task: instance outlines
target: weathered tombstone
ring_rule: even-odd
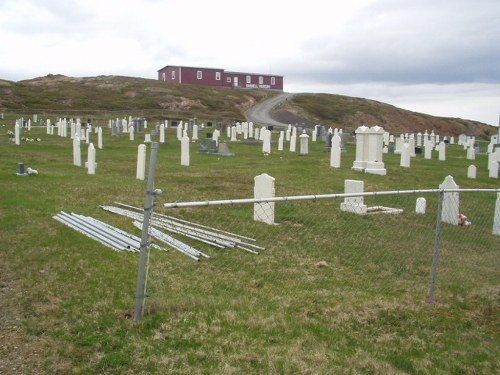
[[[146,133],[145,136],[144,143],[151,143],[151,135],[150,133]]]
[[[497,198],[496,200],[494,214],[493,227],[492,234],[500,236],[500,193],[497,193]]]
[[[267,152],[267,154],[271,153],[271,131],[267,129],[266,129],[262,132],[264,136],[263,140],[262,151],[262,152],[266,154]]]
[[[362,195],[356,196],[345,197],[343,203],[341,203],[340,207],[342,211],[350,212],[358,214],[365,214],[367,211],[367,207],[364,203],[364,199]],[[345,185],[344,193],[349,194],[364,193],[364,182],[359,180],[345,180],[344,186]]]
[[[468,168],[467,177],[471,179],[476,179],[477,173],[477,167],[474,165],[470,165]]]
[[[224,156],[231,156],[233,155],[230,151],[228,146],[227,143],[220,143],[219,145],[219,149],[218,154]]]
[[[237,130],[236,126],[232,126],[231,129],[231,136],[230,141],[237,141]]]
[[[87,162],[87,166],[88,174],[95,174],[96,168],[96,151],[94,146],[93,143],[90,143],[88,149]]]
[[[459,192],[444,192],[441,214],[442,221],[454,225],[458,225],[459,221]],[[442,184],[439,185],[439,189],[448,190],[459,189],[459,186],[455,182],[452,176],[448,175],[444,180]]]
[[[309,136],[305,131],[299,136],[300,140],[300,155],[308,155],[308,144]]]
[[[341,140],[340,136],[337,134],[333,136],[332,136],[331,140],[330,161],[330,167],[336,168],[340,168],[341,162]]]
[[[208,144],[206,140],[202,140],[199,142],[200,150],[198,150],[202,153],[207,153],[208,151]]]
[[[217,154],[218,152],[218,144],[215,140],[211,140],[210,143],[210,148],[209,153],[212,154]]]
[[[181,165],[184,166],[189,166],[190,164],[190,154],[189,149],[190,145],[190,141],[189,137],[186,135],[182,138],[181,143]]]
[[[423,197],[418,197],[416,201],[415,212],[418,214],[425,214],[426,212],[426,199]]]
[[[129,140],[133,141],[135,138],[135,130],[133,126],[129,126],[128,130],[129,136]]]
[[[411,161],[410,150],[410,144],[408,143],[404,143],[400,151],[400,166],[402,167],[409,168],[410,166]]]
[[[81,155],[80,144],[80,140],[78,136],[75,136],[73,139],[73,164],[76,166],[81,166]]]
[[[284,147],[284,131],[280,131],[280,133],[278,141],[278,151],[283,151]]]
[[[275,179],[267,174],[265,173],[254,178],[254,198],[257,199],[273,198],[275,195]],[[268,224],[274,224],[274,202],[264,202],[262,203],[254,203],[254,221],[262,222]]]
[[[140,180],[144,180],[145,178],[146,162],[146,145],[141,143],[138,147],[137,165],[136,172],[136,178]]]

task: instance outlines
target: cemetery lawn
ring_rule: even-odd
[[[419,221],[427,232],[405,226],[406,215],[369,218],[337,213],[339,201],[303,203],[304,211],[298,206],[277,209],[280,225],[272,226],[252,222],[252,207],[164,209],[163,203],[180,201],[252,198],[254,177],[264,172],[276,178],[276,196],[343,193],[345,178],[365,181],[365,191],[437,188],[448,174],[463,188],[498,188],[498,181],[487,178],[486,155],[478,155],[474,163],[480,169],[477,180],[467,179],[465,152],[459,145],[449,146],[446,163],[417,156],[409,169],[399,168],[399,155],[384,155],[388,176],[371,175],[350,170],[355,156],[355,145],[349,143],[340,169],[332,170],[323,142],[309,144],[310,154],[306,156],[273,150],[270,155],[263,155],[258,142],[227,142],[235,157],[200,154],[198,142],[191,143],[191,167],[180,166],[180,145],[173,130],[168,129],[167,142],[159,147],[155,187],[163,189],[163,195],[155,199],[155,211],[256,238],[266,250],[257,255],[238,250],[224,250],[202,247],[212,258],[196,262],[172,249],[165,253],[151,249],[146,313],[140,324],[133,321],[139,254],[127,252],[115,252],[52,219],[60,210],[92,216],[140,236],[130,219],[106,212],[98,207],[119,202],[143,208],[147,183],[136,179],[137,146],[145,139],[141,133],[131,142],[126,135],[114,138],[104,126],[104,149],[97,149],[97,174],[88,176],[86,168],[73,166],[71,139],[47,135],[44,126],[22,136],[42,139],[17,146],[6,138],[11,127],[0,127],[0,255],[0,373],[67,374],[347,374],[492,374],[500,372],[500,308],[499,277],[481,280],[481,273],[490,272],[492,255],[498,271],[498,239],[488,235],[474,239],[474,250],[488,255],[469,272],[481,282],[470,289],[456,289],[441,293],[433,306],[427,303],[433,247],[435,211]],[[387,264],[397,264],[399,251],[412,253],[422,239],[430,239],[428,251],[431,255],[413,269],[401,269],[385,278],[379,272]],[[379,243],[375,234],[371,245],[362,248],[352,241],[334,242],[343,233],[352,231],[352,237],[368,236],[380,226],[394,238],[408,239],[395,245]],[[16,176],[19,162],[38,170],[38,176]],[[326,243],[332,243],[350,258],[334,257]],[[420,280],[396,289],[409,274]],[[495,199],[477,199],[478,211]],[[382,258],[366,259],[364,254],[383,254]],[[86,161],[86,146],[82,141],[82,160]],[[335,214],[327,213],[335,205]]]

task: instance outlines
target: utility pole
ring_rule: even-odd
[[[136,297],[134,320],[136,322],[140,321],[143,317],[146,294],[147,277],[149,258],[149,235],[150,237],[149,230],[153,207],[153,196],[161,194],[161,190],[154,190],[155,171],[158,149],[158,142],[153,142],[151,148],[151,153],[145,204],[140,247],[140,258],[137,282]]]

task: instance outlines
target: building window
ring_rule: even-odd
[[[198,70],[197,73],[197,79],[199,80],[203,79],[203,75],[201,70]]]
[[[271,85],[275,85],[276,84],[275,79],[275,77],[271,77]]]
[[[231,77],[227,77],[226,80],[227,83],[231,83]]]
[[[252,76],[248,75],[246,77],[246,83],[249,84],[251,83],[251,77]]]
[[[264,80],[263,76],[259,76],[259,83],[261,86],[264,82]]]
[[[171,79],[174,80],[176,79],[176,74],[175,73],[177,72],[173,71],[171,73]]]
[[[217,81],[221,80],[221,74],[220,72],[216,72],[215,74],[215,78]]]

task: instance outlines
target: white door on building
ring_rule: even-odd
[[[233,85],[234,87],[238,87],[238,77],[234,77],[233,80]]]

